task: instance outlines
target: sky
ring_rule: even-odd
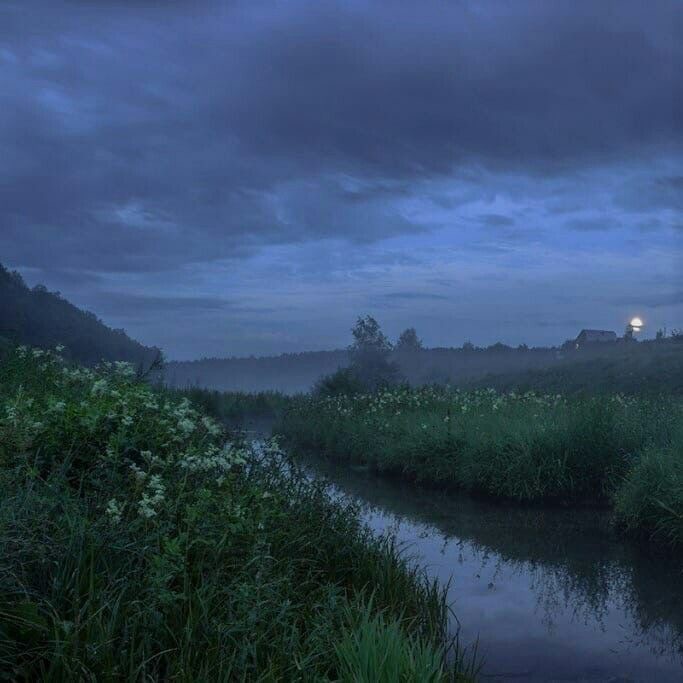
[[[0,4],[0,262],[22,273],[29,285],[41,283],[145,343],[161,346],[169,358],[263,354],[344,347],[357,315],[373,314],[392,339],[412,325],[428,346],[562,343],[585,327],[621,330],[633,314],[643,318],[650,337],[659,327],[683,328],[683,3],[678,0],[481,0],[359,1],[60,0],[3,0]]]

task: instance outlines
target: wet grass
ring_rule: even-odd
[[[268,391],[252,393],[240,392],[225,392],[194,387],[192,388],[168,390],[171,394],[179,398],[187,397],[195,405],[222,422],[228,424],[238,423],[246,418],[274,418],[280,415],[289,403],[290,398],[282,393],[274,391]]]
[[[627,532],[637,534],[665,547],[679,548],[683,537],[683,492],[680,473],[683,466],[683,404],[678,400],[659,398],[561,396],[500,394],[490,391],[458,392],[431,388],[416,390],[400,389],[367,396],[295,399],[276,428],[293,448],[320,453],[337,460],[365,464],[378,471],[446,488],[458,488],[493,497],[510,499],[525,503],[593,504],[614,506],[616,522]]]
[[[123,364],[94,371],[63,365],[55,354],[22,350],[8,354],[0,367],[0,670],[11,680],[178,680],[279,680],[465,680],[467,665],[447,633],[448,613],[444,589],[426,578],[388,538],[377,539],[362,524],[356,509],[330,497],[324,487],[304,477],[273,445],[262,451],[238,442],[225,444],[221,428],[191,404],[137,382]]]

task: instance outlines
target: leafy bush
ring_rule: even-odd
[[[313,394],[320,397],[351,396],[361,394],[365,392],[366,388],[363,382],[358,377],[353,368],[348,367],[346,368],[339,368],[335,373],[321,378],[316,384],[313,390]]]
[[[438,665],[438,681],[457,676],[456,669],[444,663],[448,615],[442,590],[400,556],[390,539],[377,539],[362,525],[354,509],[331,498],[320,484],[307,480],[271,443],[260,447],[225,441],[220,426],[189,403],[136,381],[128,364],[110,364],[94,370],[67,366],[56,353],[20,348],[10,353],[0,367],[0,669],[9,680],[264,680],[337,679],[342,670],[358,681],[361,674],[334,647],[352,636],[354,628],[380,615],[412,649]],[[409,680],[416,680],[422,658],[405,671]]]

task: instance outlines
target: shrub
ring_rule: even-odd
[[[389,539],[376,539],[361,523],[355,509],[331,498],[321,484],[311,481],[285,460],[275,443],[260,447],[225,441],[221,428],[184,398],[174,397],[136,381],[128,364],[110,364],[94,370],[67,366],[56,353],[18,348],[0,366],[0,671],[12,680],[259,680],[338,679],[342,667],[357,681],[360,673],[342,661],[334,646],[349,634],[349,622],[382,613],[406,643],[432,661],[442,660],[447,646],[444,593],[401,557]],[[456,674],[452,667],[442,664],[443,679]]]

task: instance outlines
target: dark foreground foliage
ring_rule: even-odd
[[[20,349],[10,353],[0,367],[0,670],[7,679],[56,681],[163,680],[192,681],[263,680],[438,681],[455,679],[462,668],[457,652],[445,662],[447,611],[442,590],[402,558],[390,540],[376,540],[361,524],[355,510],[330,498],[321,486],[306,479],[272,444],[259,448],[226,442],[218,425],[189,404],[135,381],[125,363],[94,370],[66,367],[55,353]]]

